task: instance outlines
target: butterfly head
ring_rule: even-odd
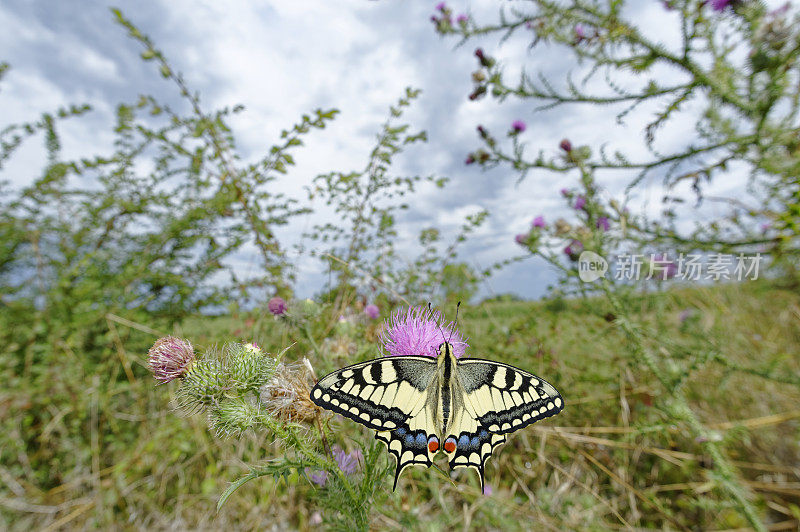
[[[438,349],[437,358],[440,363],[446,358],[451,356],[455,356],[453,346],[450,342],[445,341],[439,345]]]

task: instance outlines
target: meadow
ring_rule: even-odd
[[[145,321],[127,322],[123,316],[109,316],[108,329],[99,333],[97,350],[87,354],[98,360],[93,373],[76,360],[75,347],[63,342],[30,346],[55,353],[47,367],[32,368],[15,379],[7,373],[3,393],[3,525],[10,530],[75,528],[222,529],[314,529],[327,514],[315,503],[325,490],[297,472],[284,478],[261,477],[239,487],[217,513],[217,499],[230,482],[255,467],[288,451],[272,434],[251,431],[238,438],[217,438],[210,432],[204,415],[181,415],[174,409],[174,385],[156,386],[146,367],[146,352],[159,333],[172,332],[202,347],[237,339],[256,342],[272,354],[291,344],[285,356],[291,361],[307,356],[319,374],[380,354],[376,339],[380,321],[358,316],[346,335],[336,332],[335,323],[341,309],[325,308],[311,330],[321,348],[318,352],[269,313],[256,312],[217,318],[189,318],[170,331],[156,331]],[[381,472],[368,522],[373,529],[514,529],[535,526],[550,530],[659,529],[743,530],[747,525],[715,484],[713,463],[689,429],[664,411],[664,391],[656,378],[638,365],[607,304],[598,299],[535,302],[487,302],[461,309],[459,328],[469,339],[471,354],[514,364],[547,378],[561,390],[567,405],[562,414],[515,433],[487,464],[488,494],[483,495],[474,472],[461,470],[450,478],[434,469],[413,468],[402,477],[397,492],[391,493],[392,459],[381,447]],[[800,494],[798,382],[800,295],[765,281],[747,284],[672,289],[638,296],[634,304],[641,313],[641,325],[655,349],[716,349],[725,354],[724,363],[711,360],[683,385],[698,418],[726,445],[741,484],[754,493],[756,507],[771,530],[796,529]],[[371,445],[372,432],[340,417],[328,420],[335,442],[346,450]]]

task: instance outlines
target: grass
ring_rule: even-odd
[[[690,529],[741,529],[748,525],[716,481],[710,456],[685,424],[676,422],[658,379],[634,362],[628,341],[607,301],[598,299],[549,302],[498,302],[463,308],[459,328],[468,336],[472,355],[508,362],[534,372],[556,385],[566,400],[564,413],[515,433],[488,463],[486,477],[493,494],[483,496],[474,471],[457,470],[450,481],[434,469],[413,468],[405,472],[394,495],[388,478],[370,524],[374,528],[440,529],[445,528],[584,530],[647,528]],[[46,378],[35,379],[36,358],[22,371],[4,355],[3,371],[10,385],[0,392],[0,417],[6,419],[0,439],[0,506],[4,527],[15,530],[99,527],[130,528],[174,528],[315,529],[318,488],[296,475],[280,482],[264,476],[239,488],[217,514],[215,502],[230,482],[245,474],[248,466],[285,453],[267,434],[247,434],[238,440],[214,438],[201,415],[182,415],[169,407],[174,386],[155,387],[144,366],[146,349],[156,337],[141,320],[127,324],[124,317],[110,319],[91,353],[83,353],[68,339],[39,347],[54,362],[40,370]],[[684,381],[682,390],[711,438],[722,440],[762,519],[774,530],[796,529],[800,520],[800,385],[800,295],[763,282],[677,289],[635,296],[624,302],[637,315],[637,326],[651,351],[676,360],[676,375],[706,351],[710,356]],[[318,374],[377,355],[377,323],[361,323],[348,342],[330,341],[332,321],[319,320],[312,329],[322,356],[311,353],[309,345],[266,315],[190,319],[174,331],[202,347],[237,338],[255,341],[274,353],[296,341],[285,356],[295,359],[308,354]],[[372,432],[347,420],[330,420],[338,444],[347,449],[372,440]],[[91,354],[92,364],[77,364]]]

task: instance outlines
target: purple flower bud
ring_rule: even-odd
[[[435,15],[431,15],[430,20],[432,22],[435,24],[437,24],[439,23],[439,19]]]
[[[485,59],[484,51],[481,49],[483,48],[477,48],[474,53],[474,54],[482,63]]]
[[[445,2],[440,2],[436,5],[436,9],[439,11],[444,11],[447,7]]]
[[[287,310],[287,305],[284,299],[280,297],[274,297],[268,301],[268,309],[270,313],[277,316],[285,314]]]
[[[466,14],[459,14],[456,19],[456,21],[460,24],[464,25],[468,22],[469,18]]]
[[[540,215],[536,217],[535,217],[532,223],[532,227],[539,228],[544,228],[546,227],[546,223],[544,217],[545,216]]]
[[[571,142],[567,139],[563,139],[560,143],[559,146],[562,150],[568,153],[572,151],[572,146]]]
[[[159,384],[165,384],[177,378],[182,377],[187,373],[191,364],[195,360],[195,355],[191,344],[186,340],[171,336],[167,336],[157,340],[148,352],[148,367],[151,371]]]
[[[711,6],[715,11],[722,11],[731,4],[732,4],[732,0],[712,0],[709,2]]]
[[[370,304],[365,307],[364,313],[371,319],[377,319],[380,315],[380,310],[378,306],[374,304]]]
[[[569,190],[565,188],[563,188],[560,190],[560,194],[565,197],[569,197],[571,194]]]
[[[512,128],[514,132],[519,133],[524,132],[526,129],[526,123],[520,120],[515,120],[512,124]]]
[[[515,238],[516,243],[524,246],[528,238],[528,234],[516,234]]]
[[[586,203],[586,199],[582,196],[578,196],[575,201],[574,208],[577,210],[583,210],[585,207]]]
[[[575,261],[578,260],[580,254],[584,248],[583,244],[578,240],[573,240],[564,248],[564,252],[571,260]]]
[[[586,34],[585,30],[581,24],[577,24],[574,28],[574,30],[575,36],[578,42],[580,42],[586,38]]]
[[[598,229],[600,229],[605,232],[610,230],[610,223],[608,218],[606,217],[599,217],[596,223]]]
[[[468,155],[465,161],[465,164],[468,165],[472,164],[476,161],[471,153],[470,155]]]

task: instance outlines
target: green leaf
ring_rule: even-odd
[[[269,473],[253,470],[248,473],[248,474],[233,482],[221,495],[217,505],[217,510],[218,512],[230,496],[240,487],[251,480],[258,478]]]

